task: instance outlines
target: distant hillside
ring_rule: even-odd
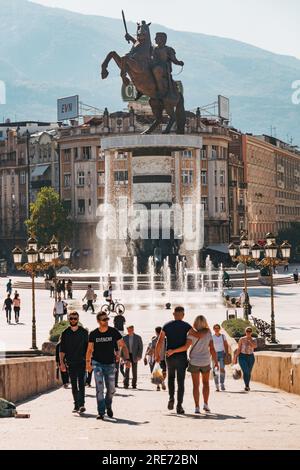
[[[100,64],[110,50],[114,49],[124,54],[129,49],[125,39],[122,21],[102,17],[81,15],[63,10],[48,8],[22,0],[0,0],[1,21],[0,28],[0,79],[7,83],[7,104],[0,106],[0,119],[7,117],[20,119],[56,119],[56,98],[79,93],[82,101],[102,109],[106,106],[111,110],[121,109],[125,107],[120,95],[121,84],[117,68],[112,63],[110,79],[103,81],[99,77]],[[232,124],[243,130],[258,133],[270,133],[271,126],[277,127],[277,137],[287,140],[287,133],[300,145],[300,107],[291,103],[291,84],[296,80],[300,80],[300,59],[277,55],[237,41],[200,34],[174,31],[154,23],[151,27],[153,38],[156,31],[163,29],[169,34],[169,44],[176,49],[178,57],[186,63],[183,73],[178,76],[184,82],[186,106],[190,110],[215,100],[219,93],[231,98]],[[128,29],[134,34],[136,26],[131,22]],[[144,11],[141,6],[141,20]],[[176,68],[174,75],[181,70]]]

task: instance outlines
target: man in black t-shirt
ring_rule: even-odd
[[[97,316],[99,327],[90,333],[87,353],[86,358],[86,368],[88,372],[94,371],[96,386],[98,414],[97,419],[104,419],[105,411],[110,418],[113,418],[112,401],[115,390],[115,375],[116,351],[123,348],[123,354],[126,360],[126,367],[130,367],[129,356],[129,352],[120,333],[114,328],[108,326],[109,319],[105,313],[100,312]],[[106,387],[106,395],[104,398],[104,384]]]
[[[84,413],[86,411],[85,406],[85,359],[88,343],[88,331],[82,327],[78,325],[79,321],[79,314],[76,312],[70,312],[69,317],[70,327],[63,332],[61,336],[60,353],[59,351],[60,361],[60,368],[62,373],[66,373],[66,366],[65,362],[67,363],[69,375],[71,380],[73,397],[74,399],[74,412]]]
[[[174,320],[164,325],[156,345],[155,354],[155,358],[158,363],[161,361],[161,349],[166,340],[166,349],[171,350],[179,348],[186,345],[187,334],[191,334],[200,339],[203,335],[202,333],[198,333],[193,330],[191,325],[183,321],[184,315],[184,308],[179,306],[175,308],[173,315],[174,315]],[[177,414],[184,414],[184,410],[182,406],[184,394],[184,386],[187,364],[188,366],[187,352],[185,351],[174,354],[170,357],[167,357],[168,377],[169,400],[168,407],[169,410],[173,410],[175,401],[175,375],[177,375],[177,383],[178,387],[177,392]]]
[[[121,334],[123,337],[124,333],[124,326],[126,322],[126,320],[123,314],[122,313],[118,313],[114,318],[114,328],[118,330]]]
[[[4,308],[6,312],[6,317],[8,325],[9,324],[11,324],[11,316],[13,300],[11,299],[10,294],[8,294],[6,299],[5,299],[3,308]]]

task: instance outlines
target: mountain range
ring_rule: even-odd
[[[101,109],[107,107],[111,111],[123,109],[126,105],[121,98],[121,82],[118,68],[111,63],[109,78],[103,82],[100,78],[100,64],[111,49],[123,54],[127,52],[129,47],[124,38],[124,28],[121,20],[97,16],[84,15],[60,9],[49,8],[24,0],[0,0],[0,79],[6,83],[7,103],[0,105],[0,120],[8,118],[12,120],[56,120],[56,100],[60,97],[79,94],[81,101]],[[232,125],[246,132],[270,134],[276,127],[276,136],[284,140],[294,138],[294,144],[300,144],[300,106],[292,103],[292,83],[300,79],[300,60],[292,57],[275,54],[238,41],[196,33],[176,31],[153,23],[151,29],[153,39],[156,32],[163,30],[168,34],[168,43],[176,50],[178,59],[185,61],[185,67],[179,75],[180,68],[174,66],[174,78],[183,81],[186,107],[191,110],[215,101],[219,94],[230,97]],[[128,27],[131,34],[135,34],[136,24],[129,22]],[[143,10],[141,5],[140,18],[151,22],[151,18],[143,18]]]

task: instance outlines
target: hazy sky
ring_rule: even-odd
[[[30,0],[44,5],[59,7],[86,14],[95,14],[108,17],[121,18],[121,9],[124,9],[128,20],[138,21],[142,19],[162,24],[174,29],[198,32],[237,39],[277,53],[292,55],[300,58],[300,0],[172,0]]]

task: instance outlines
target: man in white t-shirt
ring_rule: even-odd
[[[55,323],[59,323],[59,322],[63,321],[63,317],[65,313],[66,302],[62,301],[61,296],[58,296],[58,300],[56,301],[55,302],[53,312],[53,314],[55,318]]]

